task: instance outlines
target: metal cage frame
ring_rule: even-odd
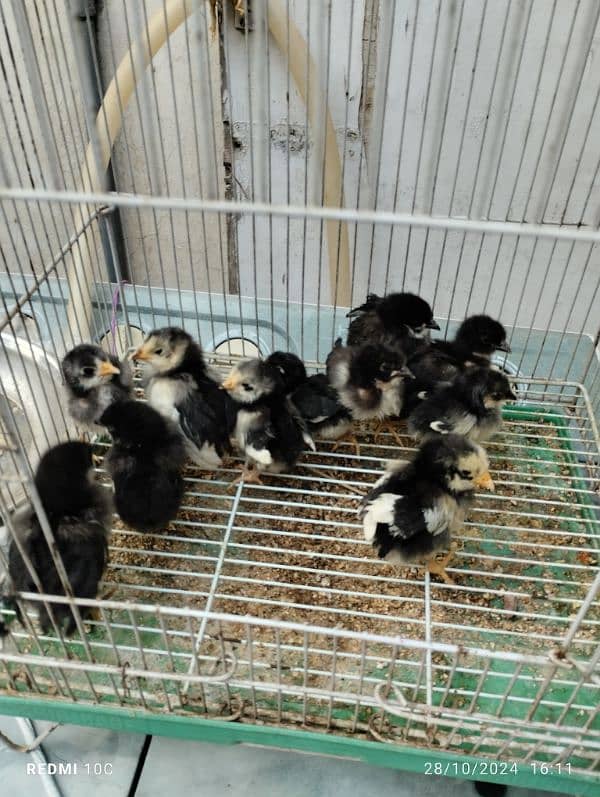
[[[365,3],[365,25],[392,24],[373,54],[369,37],[362,68],[377,60],[373,119],[376,183],[373,205],[346,206],[322,177],[318,202],[290,202],[291,112],[287,98],[287,202],[272,201],[271,151],[250,120],[251,198],[238,200],[221,190],[219,166],[197,196],[171,193],[164,147],[155,78],[132,90],[150,164],[149,190],[106,190],[103,173],[116,141],[130,158],[130,131],[83,104],[73,133],[84,161],[79,183],[40,160],[37,184],[30,188],[1,158],[0,233],[12,252],[30,256],[31,273],[6,258],[0,281],[3,309],[0,341],[6,368],[0,375],[0,512],[14,540],[11,512],[26,499],[33,503],[48,541],[53,538],[31,478],[36,460],[46,447],[76,432],[64,412],[57,362],[70,345],[88,337],[123,353],[134,343],[134,335],[167,323],[178,323],[204,342],[217,369],[237,360],[224,345],[241,338],[261,350],[293,349],[319,370],[330,345],[345,328],[346,300],[360,294],[376,248],[383,245],[385,285],[389,289],[393,240],[422,235],[440,254],[433,292],[439,296],[445,247],[478,253],[469,276],[468,308],[481,280],[489,296],[502,245],[514,246],[509,277],[521,246],[533,245],[520,293],[507,313],[520,402],[506,413],[504,430],[488,444],[495,496],[479,496],[459,538],[455,587],[437,583],[418,567],[404,572],[374,560],[354,515],[357,501],[390,457],[410,455],[415,446],[400,428],[401,442],[364,424],[359,430],[360,453],[322,441],[293,474],[277,475],[265,486],[230,485],[231,465],[209,475],[188,467],[183,513],[164,534],[142,535],[115,524],[110,563],[98,600],[74,599],[59,556],[51,549],[66,595],[22,594],[17,597],[25,625],[13,624],[0,651],[0,710],[11,714],[226,742],[248,741],[355,757],[381,764],[443,774],[531,785],[591,796],[600,781],[600,573],[598,543],[600,366],[593,329],[600,279],[593,279],[599,225],[576,225],[472,216],[473,197],[466,218],[435,213],[433,187],[430,208],[380,202],[381,157],[386,147],[386,107],[401,0],[368,17]],[[211,3],[161,0],[162,22],[148,19],[146,5],[126,24],[131,70],[143,74],[159,39],[173,75],[171,13],[195,42],[186,59],[211,71]],[[536,250],[566,246],[552,311],[563,287],[574,281],[563,317],[580,319],[561,328],[520,324]],[[0,114],[0,125],[39,137],[21,113],[37,97],[39,131],[55,140],[66,132],[50,115],[51,100],[39,60],[24,48],[23,64],[13,55],[13,72],[28,85]],[[172,252],[174,267],[127,282],[135,256],[118,224],[153,230]],[[269,62],[269,33],[277,43],[298,33],[287,1],[287,27],[276,29],[276,2],[253,3],[253,27],[266,45],[264,62],[256,55],[249,24],[241,30],[249,72]],[[305,136],[330,92],[329,54],[310,62],[303,79],[289,59],[285,65],[305,99]],[[0,11],[2,34],[14,47],[34,42],[49,0],[31,0],[30,6]],[[48,636],[38,630],[32,609],[41,602],[47,610],[68,603],[79,633],[68,640],[55,622]],[[299,224],[306,247],[319,243],[314,267],[303,252],[300,296],[290,289],[290,225]],[[304,175],[333,158],[327,112],[321,138],[305,148]],[[289,232],[281,257],[287,268],[286,288],[276,292],[274,245],[279,223]],[[73,101],[90,96],[72,19],[66,25],[79,74]],[[197,229],[219,262],[194,267],[191,239]],[[253,245],[254,271],[233,275],[230,263],[243,242]],[[220,38],[222,79],[230,86],[236,61],[227,34]],[[270,85],[254,102],[279,147],[271,116]],[[435,161],[440,168],[451,87],[447,82]],[[460,255],[452,280],[445,335],[456,327],[452,313],[460,270]],[[211,92],[197,99],[214,128],[219,123]],[[197,143],[198,166],[216,155],[215,140]],[[225,3],[213,22],[222,29],[233,20],[234,9]],[[112,42],[109,68],[120,103],[119,71]],[[326,91],[309,91],[323,65],[327,65]],[[491,274],[482,273],[481,252],[497,252]],[[348,99],[340,177],[346,175]],[[259,272],[260,252],[270,250],[270,272]],[[339,264],[353,251],[347,288]],[[592,114],[580,147],[582,156],[594,130]],[[419,11],[415,9],[410,54],[412,68]],[[83,623],[79,608],[94,607],[95,619]],[[230,128],[231,181],[238,180]],[[316,302],[306,301],[304,285],[312,280]],[[153,171],[162,158],[167,190]],[[477,64],[486,19],[484,8],[475,58]],[[501,69],[498,54],[488,111]],[[591,203],[600,155],[583,210]],[[574,15],[564,55],[572,54]],[[465,5],[463,1],[454,36],[459,40]],[[555,186],[556,172],[546,189],[546,209]],[[531,318],[537,317],[543,289],[540,285]],[[238,174],[243,177],[246,152],[241,146]],[[329,35],[335,2],[327,0]],[[569,271],[572,257],[583,264],[577,274]],[[457,66],[451,49],[446,53],[452,74]],[[45,59],[58,59],[57,39]],[[100,58],[92,45],[92,53],[99,79]],[[359,257],[363,232],[368,259]],[[459,156],[450,194],[457,190]],[[501,306],[509,302],[507,276]],[[91,32],[89,11],[80,18]],[[95,441],[100,457],[108,443]],[[524,18],[529,31],[533,2]],[[526,52],[523,33],[518,63]]]

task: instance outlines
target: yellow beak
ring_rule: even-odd
[[[495,486],[493,481],[488,471],[487,471],[476,479],[474,481],[475,486],[480,489],[485,489],[491,491],[495,491]]]
[[[226,390],[228,391],[233,389],[237,386],[238,382],[233,378],[230,375],[228,378],[223,381],[221,387]]]
[[[108,361],[102,361],[98,369],[98,374],[101,376],[107,376],[120,373],[120,369]]]
[[[145,351],[143,347],[141,347],[134,352],[132,356],[133,361],[134,360],[144,360],[144,361],[149,359],[149,354]]]

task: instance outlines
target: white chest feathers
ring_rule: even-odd
[[[179,419],[179,413],[175,406],[181,399],[181,385],[175,380],[166,378],[156,377],[151,379],[146,387],[146,396],[148,403],[162,415],[178,423]]]
[[[237,417],[235,431],[235,439],[240,449],[245,450],[247,443],[248,432],[252,429],[256,429],[262,421],[262,415],[260,411],[239,409]]]

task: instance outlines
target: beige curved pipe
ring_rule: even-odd
[[[83,191],[101,190],[103,177],[111,157],[112,147],[123,123],[123,113],[144,70],[169,37],[194,10],[194,3],[190,0],[167,0],[165,6],[160,8],[149,20],[147,30],[132,46],[123,57],[107,90],[96,118],[97,152],[91,141],[87,147],[80,180]],[[308,97],[305,65],[308,59],[309,79],[311,86],[319,85],[318,71],[313,59],[309,56],[305,41],[295,24],[290,19],[288,32],[287,19],[279,0],[269,0],[269,28],[280,50],[285,53],[289,34],[289,64],[292,75],[305,104],[309,99],[308,114],[310,123],[316,131],[319,122],[320,102],[319,92],[315,91]],[[70,299],[67,310],[67,321],[71,330],[77,329],[84,339],[91,339],[91,285],[94,279],[90,260],[84,261],[80,247],[74,247],[72,263],[67,272]],[[326,224],[330,281],[332,298],[337,305],[348,306],[350,302],[350,283],[349,250],[347,225],[335,220],[327,220]],[[331,113],[327,108],[325,148],[325,172],[324,201],[326,206],[336,207],[342,194],[341,164]],[[74,221],[76,230],[83,226],[83,209],[78,207]]]

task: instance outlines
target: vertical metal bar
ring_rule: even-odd
[[[473,65],[471,72],[466,109],[462,127],[459,150],[454,171],[452,189],[449,204],[449,216],[453,216],[453,209],[461,162],[463,157],[468,118],[470,113],[472,96],[475,77],[478,68],[480,57],[482,36],[488,5],[487,0],[485,0],[481,20],[479,27]],[[456,292],[456,288],[467,234],[463,232],[460,249],[457,259],[448,308],[446,324],[444,330],[444,337],[447,338],[449,322]],[[443,237],[440,262],[437,272],[433,296],[433,307],[436,303],[439,281],[445,254],[448,235],[448,231],[444,230]],[[428,240],[426,240],[423,259],[424,264]],[[506,29],[507,15],[505,19],[504,30]],[[471,198],[471,206],[473,199],[474,191]],[[432,193],[432,205],[434,195]]]
[[[425,640],[428,646],[426,653],[426,704],[430,709],[433,704],[433,684],[432,661],[432,651],[431,647],[432,639],[431,599],[431,579],[429,571],[427,569],[424,574],[425,606]]]
[[[386,37],[383,43],[378,41],[377,58],[377,70],[383,77],[383,82],[376,85],[375,111],[372,128],[379,131],[378,141],[370,154],[370,161],[376,163],[375,181],[373,187],[373,207],[376,211],[380,205],[380,194],[381,161],[388,106],[388,93],[391,65],[392,61],[391,54],[396,23],[397,0],[393,0],[391,11],[391,19],[385,19],[390,10],[389,4],[385,3],[380,6],[382,17],[378,33],[385,33]],[[371,291],[372,275],[372,267],[374,259],[375,231],[376,224],[372,224],[370,230],[369,261],[367,284],[367,293]]]
[[[316,360],[320,362],[320,338],[321,294],[323,255],[323,237],[325,221],[321,219],[319,227],[317,290],[316,344]],[[323,93],[323,119],[327,118],[329,106],[329,94],[331,59],[331,17],[332,9],[331,0],[327,0],[326,6],[327,12],[326,40],[327,44],[326,51],[325,85]],[[322,149],[321,168],[321,180],[320,203],[322,207],[325,203],[326,154],[327,150],[326,142],[327,132],[327,127],[325,123],[322,127],[321,145]],[[341,235],[341,225],[338,224],[338,234]],[[337,304],[337,294],[332,298]],[[337,260],[339,264],[339,250]],[[329,246],[332,241],[328,241]]]
[[[58,83],[64,107],[68,108],[67,94],[60,70],[58,54],[54,33],[55,28],[61,35],[63,57],[67,51],[66,43],[62,39],[61,24],[52,25],[45,0],[43,6],[52,50],[51,54],[46,46],[46,38],[42,29],[42,21],[36,5],[34,7],[39,30],[39,39],[42,45],[48,77],[52,77],[51,62],[51,55],[60,77]],[[108,279],[107,273],[103,272],[97,246],[90,246],[88,235],[83,236],[87,254],[87,258],[98,279],[98,287]],[[63,115],[58,113],[59,128],[66,153],[70,172],[73,177],[79,174],[79,166],[71,157],[72,147],[69,142],[62,119]],[[89,126],[89,103],[83,102],[87,122],[90,130],[89,137],[95,147],[94,153],[97,157],[97,139],[94,119]],[[80,80],[80,96],[85,100],[85,85],[81,77],[81,68],[82,54],[78,47],[74,46],[75,59]],[[54,81],[49,79],[49,92],[56,108],[60,108]],[[75,131],[70,112],[66,115],[68,128],[72,141],[76,141]],[[71,44],[76,45],[78,39],[73,35],[71,14],[67,13],[66,18],[71,31]],[[75,114],[80,140],[84,142],[85,138],[78,114]],[[71,208],[71,222],[76,227],[78,218],[75,208]],[[110,320],[105,310],[103,323],[108,330],[110,326]],[[59,157],[58,163],[66,188],[66,177]],[[28,30],[31,41],[34,40],[30,22],[27,17]],[[71,85],[71,94],[73,105],[77,107],[75,93]],[[84,205],[88,216],[95,209],[88,204]],[[91,185],[89,162],[86,157],[85,165]],[[49,107],[48,99],[44,90],[45,104]],[[101,171],[96,161],[96,170],[99,176]],[[104,308],[100,302],[100,315]],[[58,13],[54,19],[61,19]],[[56,0],[54,0],[54,8],[56,12]],[[55,135],[55,144],[58,152]]]
[[[407,124],[407,112],[414,58],[414,51],[419,14],[419,5],[417,1],[414,6],[414,17],[412,21],[412,32],[411,36],[408,60],[408,68],[406,80],[406,88],[404,94],[402,113],[402,123],[396,168],[394,196],[393,201],[393,210],[398,211],[398,200],[400,184],[400,175],[404,144],[404,140]],[[391,226],[389,231],[388,240],[385,275],[384,282],[384,293],[389,292],[389,279],[393,241],[396,230],[396,226]],[[404,289],[406,274],[406,263],[404,263],[402,277],[402,289]],[[407,15],[406,25],[410,24]]]
[[[44,110],[49,114],[49,107],[48,96],[39,72],[39,62],[32,63],[31,54],[36,51],[25,7],[19,3],[13,3],[13,11],[20,41],[22,45],[22,52],[25,62],[35,109],[34,115],[44,130],[44,124],[40,118],[40,112]],[[55,177],[57,166],[60,172],[65,189],[67,182],[58,152],[58,147],[54,127],[46,125],[45,135],[52,138],[56,157],[55,162],[50,164],[50,169],[54,168]],[[78,215],[72,205],[68,210],[63,207],[57,207],[63,226],[67,228],[67,212],[70,214],[72,226],[78,227]],[[57,241],[61,236],[51,206],[49,210]],[[14,59],[12,46],[10,50],[16,77],[19,82],[17,63]],[[89,319],[94,321],[95,333],[98,337],[98,329],[95,320],[92,316],[91,301],[88,315]],[[75,274],[79,292],[82,290],[80,274]],[[26,116],[32,140],[34,136],[29,115]],[[86,295],[91,297],[90,287],[86,283],[83,287]],[[46,186],[41,162],[38,155],[40,173]],[[26,109],[24,94],[19,85],[21,100]],[[40,208],[40,215],[45,226],[42,213]],[[77,318],[78,327],[81,321]],[[86,327],[91,328],[89,321]],[[77,247],[81,247],[78,240]]]
[[[195,646],[196,633],[193,627],[192,617],[188,615],[187,618],[187,626],[189,637],[189,642],[191,651],[190,660],[188,671],[190,673],[199,671],[198,655],[198,651]],[[201,699],[205,714],[208,713],[208,708],[204,686],[200,681],[200,691]],[[182,692],[182,697],[185,702],[187,702],[189,698],[188,694],[191,683],[189,683],[184,685]]]
[[[13,92],[9,87],[8,74],[2,55],[0,53],[0,68],[7,86],[9,102],[22,151],[26,154],[25,138],[23,134],[16,107],[15,94],[17,94],[27,123],[28,140],[32,147],[40,174],[43,174],[41,159],[39,155],[35,136],[31,127],[30,115],[26,106],[21,83],[17,79],[17,92]],[[34,222],[30,204],[26,203],[25,209],[30,222],[31,230],[38,249],[41,261],[43,261],[42,251],[37,234],[38,225],[42,228],[45,235],[48,251],[52,250],[46,221],[42,213],[41,206],[38,202],[37,208],[40,218],[40,225]],[[7,50],[10,62],[16,77],[17,71],[17,65],[10,39],[4,12],[0,4],[0,18],[2,22],[7,40]],[[15,154],[10,135],[6,142],[12,154],[13,163],[18,164],[23,160]],[[0,104],[0,115],[5,129],[9,129],[5,118],[3,106]],[[53,223],[57,239],[59,239],[58,229],[53,214],[51,218]],[[19,217],[16,203],[12,202],[15,216]],[[29,173],[28,178],[34,188],[33,176]],[[28,250],[27,241],[23,238],[25,245]],[[71,330],[72,340],[75,341],[73,334]],[[81,329],[78,324],[80,336],[81,336]],[[10,232],[10,225],[7,226]]]
[[[253,646],[254,642],[253,638],[252,627],[249,623],[246,626],[246,634],[248,653],[248,659],[249,673],[251,684],[252,706],[254,718],[256,721],[258,717],[255,682],[254,661],[254,651]]]
[[[432,215],[437,186],[437,182],[441,157],[445,136],[449,104],[455,77],[456,57],[460,42],[465,4],[465,0],[462,1],[456,25],[456,34],[451,49],[451,55],[444,101],[443,114],[439,124],[439,139],[437,145],[437,153],[435,157],[435,166],[431,171],[432,181],[430,187],[430,196],[428,213]],[[421,277],[424,273],[430,232],[430,228],[426,228],[421,265]],[[438,268],[434,293],[434,304],[437,291],[437,281],[439,277],[440,269]],[[473,80],[474,72],[471,76],[471,88]],[[456,171],[455,180],[458,173]]]
[[[170,196],[170,187],[169,172],[165,151],[165,138],[162,123],[154,68],[148,70],[152,88],[148,93],[147,113],[148,135],[150,142],[150,154],[151,162],[154,166],[157,158],[156,147],[151,120],[155,118],[158,137],[160,157],[162,162],[162,172],[166,194]],[[184,326],[184,319],[179,274],[179,261],[176,243],[173,216],[173,210],[168,210],[168,216],[174,272],[181,322]],[[137,18],[138,28],[142,28],[148,50],[150,50],[150,43],[146,3],[142,4],[143,22]],[[172,80],[172,60],[170,56],[170,37],[166,37],[166,43],[170,66],[170,75]],[[175,105],[176,127],[179,133],[176,98],[173,85],[173,100]],[[163,260],[159,258],[163,285],[166,284]],[[161,171],[156,169],[156,185],[160,191],[160,177]],[[163,19],[166,30],[167,28],[166,9],[163,1]],[[151,105],[151,97],[154,102],[154,116],[152,116]],[[178,148],[181,148],[181,138],[178,134]],[[142,107],[146,110],[146,102]]]
[[[355,0],[351,0],[349,37],[346,67],[346,77],[347,83],[346,90],[342,161],[340,184],[340,193],[338,199],[338,204],[341,209],[344,203],[348,131],[350,92],[350,79],[352,67],[352,49],[354,34]],[[339,223],[338,228],[337,244],[336,271],[333,289],[333,301],[332,330],[330,346],[333,344],[337,322],[338,304],[338,295],[342,234],[342,227]],[[349,299],[352,307],[352,287],[351,285]],[[353,280],[354,270],[354,261],[351,265]],[[355,226],[355,238],[356,236],[356,224]]]
[[[190,30],[189,19],[187,15],[184,20],[184,34],[186,49],[186,58],[188,69],[188,77],[191,99],[191,104],[195,159],[195,166],[198,180],[199,192],[200,197],[205,196],[201,167],[200,148],[199,144],[200,132],[198,121],[197,106],[198,102],[194,88],[194,75],[192,69],[192,55],[190,45],[190,39],[193,34]],[[208,259],[208,254],[206,222],[206,215],[203,210],[200,214],[200,222],[203,242],[202,251],[208,291],[209,319],[212,340],[215,340],[214,314],[212,304],[212,295],[210,271]],[[200,312],[198,303],[196,279],[190,250],[190,274],[198,340],[202,343],[202,337],[200,325]],[[187,231],[189,241],[189,221],[186,214]],[[184,190],[186,190],[187,181],[183,180]],[[194,32],[199,33],[198,22]]]
[[[229,65],[228,25],[232,17],[233,11],[229,4],[222,4],[221,9],[223,24],[222,40],[223,44],[224,77],[229,99],[230,113],[229,135],[230,140],[232,192],[239,183],[236,176],[235,149],[232,130],[233,122],[233,111],[232,94],[235,88],[235,84],[232,80]],[[228,291],[225,280],[225,274],[229,272],[229,265],[239,248],[239,242],[235,252],[228,252],[230,260],[226,262],[223,246],[223,239],[222,216],[218,214],[217,219],[219,234],[219,248],[221,264],[225,327],[227,339],[231,338],[227,297]],[[244,326],[245,322],[241,296],[241,276],[239,272],[239,259],[236,265],[238,276],[237,282],[238,310],[242,338],[245,338]],[[212,69],[212,65],[207,44],[206,49],[206,65],[209,78],[209,85],[213,85],[217,79]],[[212,136],[212,158],[218,164],[218,150],[215,131],[213,125]],[[206,43],[209,39],[208,14],[204,13],[204,29]],[[210,118],[215,119],[212,93],[208,91],[209,100]],[[214,193],[218,196],[218,187],[215,177]],[[200,58],[199,67],[202,72],[202,62]],[[199,17],[198,7],[195,15]],[[194,0],[197,5],[201,0]],[[239,235],[236,227],[235,235]],[[221,83],[221,73],[218,78]],[[231,345],[228,351],[231,355]]]
[[[435,25],[433,33],[433,45],[429,65],[427,85],[423,108],[421,129],[419,139],[419,143],[415,176],[415,191],[414,189],[411,205],[411,214],[415,214],[416,201],[421,169],[425,128],[429,107],[433,70],[438,42],[439,24],[442,6],[442,0],[438,0],[437,8],[435,14]],[[405,270],[409,258],[413,227],[409,226],[408,231],[404,258]],[[422,290],[422,271],[419,278],[418,293],[420,294]]]
[[[305,76],[306,90],[305,113],[305,145],[304,168],[304,205],[308,206],[309,141],[310,137],[309,112],[312,103],[311,92],[315,90],[312,87],[310,77],[311,41],[311,2],[306,4],[306,20],[307,38]],[[305,350],[305,341],[304,337],[305,321],[304,313],[305,301],[307,242],[307,217],[304,215],[302,229],[301,288],[301,304],[300,308],[301,322],[300,337],[302,354]],[[288,17],[288,40],[289,38],[289,15]],[[288,56],[288,70],[290,65]]]
[[[330,694],[328,703],[327,718],[327,729],[331,730],[333,709],[334,696],[336,689],[337,667],[337,644],[338,642],[337,637],[333,636],[332,641],[331,677],[331,683],[329,688]]]
[[[266,106],[266,117],[267,133],[265,142],[266,176],[267,192],[266,201],[272,205],[272,165],[271,138],[272,124],[271,113],[272,109],[271,80],[270,38],[269,17],[269,6],[267,2],[264,6],[265,17],[264,22],[265,52]],[[268,227],[269,253],[269,286],[270,308],[271,338],[271,349],[275,351],[274,287],[273,250],[273,217],[269,214],[267,219]],[[261,30],[264,21],[261,19]]]
[[[290,103],[291,81],[290,56],[290,0],[286,0],[286,46],[285,50],[286,66],[286,203],[291,205],[290,150]],[[286,340],[290,338],[290,278],[291,274],[290,263],[291,250],[290,241],[290,216],[285,218],[286,230],[285,288],[285,297],[286,313],[285,317],[286,329]],[[303,331],[304,326],[303,302],[300,309],[301,315],[300,344],[300,357],[305,358]],[[305,146],[308,146],[308,131],[305,127]]]
[[[220,647],[221,659],[224,663],[226,660],[226,653],[223,628],[220,619],[218,625],[218,636]],[[227,707],[230,712],[232,711],[231,688],[228,679],[224,684],[226,696],[226,701]]]
[[[367,50],[366,65],[363,69],[363,75],[362,84],[368,89],[372,50],[375,37],[377,16],[372,12],[370,22],[369,38]],[[357,254],[360,228],[356,223],[354,229],[354,240],[352,260],[352,269],[350,293],[351,301],[352,305],[354,302],[354,294],[356,275]],[[358,210],[361,206],[361,191],[363,168],[366,147],[363,139],[361,139],[357,180],[356,209]]]
[[[169,35],[166,41],[169,69],[170,84],[175,112],[175,126],[178,142],[177,150],[179,170],[183,196],[187,198],[187,191],[182,149],[182,130],[180,122],[179,107],[174,79],[175,68],[172,55],[171,39]],[[181,281],[179,275],[179,263],[175,240],[173,220],[173,214],[171,211],[170,216],[171,233],[173,240],[176,285],[179,296],[179,306],[183,327],[184,323],[184,313],[181,292]],[[187,241],[189,272],[193,282],[193,266],[191,254],[191,241],[189,219],[189,214],[186,210],[184,216]],[[168,170],[164,147],[164,135],[161,123],[156,90],[156,84],[154,83],[155,104],[159,121],[159,135],[161,139],[161,150],[165,171],[168,175]],[[167,16],[165,0],[163,0],[163,15],[165,27],[167,27]],[[187,29],[184,29],[184,35],[187,41]]]
[[[166,628],[162,611],[160,606],[156,606],[156,615],[161,631],[163,644],[168,656],[169,664],[171,672],[175,674],[177,670],[168,636],[168,632]],[[182,708],[183,704],[181,689],[178,680],[174,680],[173,683],[177,691],[179,701],[178,706]],[[169,711],[172,710],[168,695],[167,700],[169,704]],[[167,693],[166,682],[165,684],[165,693]]]
[[[116,645],[111,624],[107,616],[106,611],[100,601],[97,607],[105,629],[110,644],[113,651],[115,664],[119,667],[121,667],[122,663],[117,646]],[[113,685],[114,694],[118,700],[120,705],[125,705],[120,693],[118,686],[112,674],[111,673],[110,678]]]
[[[245,46],[247,77],[247,93],[249,120],[249,127],[250,155],[249,159],[250,171],[251,195],[252,201],[257,201],[257,170],[255,160],[258,150],[255,144],[252,83],[253,85],[253,72],[251,64],[249,36],[249,25],[245,24],[243,31]],[[256,227],[256,215],[252,214],[250,222],[251,226],[252,265],[255,324],[256,341],[259,341],[258,281],[258,267],[256,251],[257,232]],[[245,19],[248,20],[248,0],[243,0],[245,11]],[[261,179],[262,175],[258,174],[258,178]]]
[[[280,725],[282,721],[282,706],[283,702],[282,679],[282,666],[281,643],[281,633],[279,628],[275,628],[276,659],[276,668],[277,690],[277,721]]]
[[[124,29],[126,33],[129,57],[132,73],[138,87],[134,93],[135,105],[139,122],[142,148],[147,175],[151,194],[160,193],[160,182],[156,167],[157,161],[153,145],[154,139],[151,133],[152,129],[152,119],[149,104],[146,100],[147,91],[143,89],[143,76],[144,68],[143,55],[144,37],[139,6],[135,3],[131,7],[139,33],[136,47],[133,42],[126,1],[122,5],[123,11]],[[165,278],[162,248],[156,209],[151,209],[154,231],[156,239],[156,251],[158,258],[167,323],[171,325],[171,315]],[[148,286],[149,295],[153,292],[153,287],[149,279]]]
[[[302,680],[302,722],[304,726],[307,721],[307,707],[308,697],[307,693],[308,685],[308,633],[305,629],[303,632],[303,645],[302,649],[303,655]]]
[[[239,482],[233,500],[218,559],[217,560],[205,606],[205,612],[200,623],[196,640],[194,646],[195,654],[199,652],[206,632],[206,628],[216,593],[223,564],[226,554],[243,488],[243,482]],[[197,656],[195,655],[188,671],[190,675],[194,672],[197,672],[197,661]],[[185,681],[182,693],[187,694],[190,681]]]
[[[137,221],[138,234],[141,245],[148,292],[148,301],[152,318],[152,324],[155,328],[157,323],[148,264],[150,260],[147,249],[146,236],[143,231],[142,222],[142,212],[140,208],[132,209],[132,214]],[[127,124],[122,124],[120,135],[123,140],[123,151],[125,155],[125,163],[127,167],[128,176],[133,192],[137,193],[137,183],[131,157],[131,144],[127,130]],[[115,76],[117,68],[110,17],[106,15],[106,32],[108,48],[108,55],[110,59],[109,66]],[[124,110],[119,82],[117,79],[115,85],[115,93],[120,115],[124,117]],[[140,328],[143,328],[139,299],[135,293],[135,299],[138,306],[138,321]],[[107,135],[108,133],[108,123],[104,106],[102,106],[102,115]],[[137,278],[130,266],[129,272],[131,276],[133,286],[137,285]],[[119,181],[116,186],[119,188]],[[114,171],[118,174],[118,170]]]
[[[358,676],[357,692],[354,713],[351,728],[352,732],[356,732],[361,706],[361,698],[363,695],[363,690],[366,667],[366,641],[363,639],[360,644],[360,662]]]

